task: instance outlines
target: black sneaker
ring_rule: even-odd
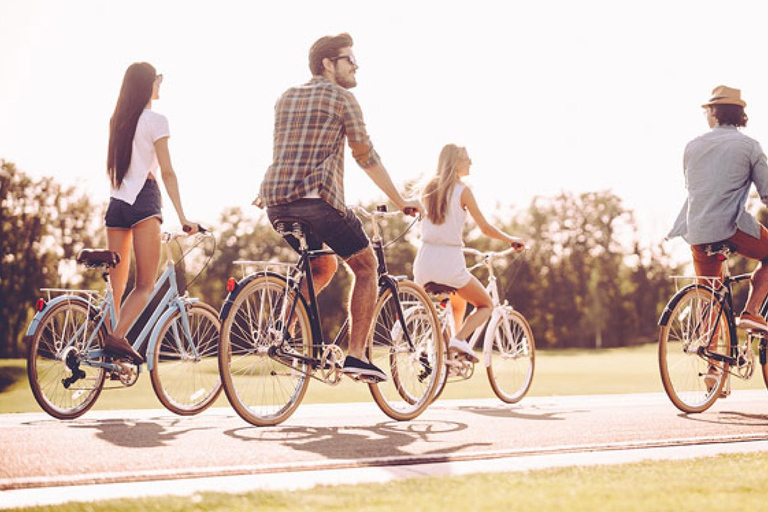
[[[388,380],[387,377],[383,371],[374,365],[370,363],[348,355],[345,359],[342,371],[345,374],[357,380],[362,380],[378,382],[383,382]]]

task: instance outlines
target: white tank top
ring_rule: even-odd
[[[450,198],[448,202],[444,223],[437,225],[433,223],[425,217],[421,224],[421,237],[423,242],[436,245],[463,246],[463,228],[466,218],[466,211],[462,208],[461,201],[461,195],[466,186],[462,183],[457,183],[454,187]]]

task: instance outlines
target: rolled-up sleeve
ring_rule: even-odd
[[[349,146],[352,152],[353,157],[360,166],[365,169],[369,168],[381,163],[380,157],[374,149],[366,130],[361,109],[355,97],[351,94],[344,94],[344,109],[343,116],[344,124]]]

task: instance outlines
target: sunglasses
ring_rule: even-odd
[[[359,67],[354,56],[352,55],[341,55],[336,57],[330,58],[331,62],[335,62],[342,59],[347,59],[350,64],[355,67]]]

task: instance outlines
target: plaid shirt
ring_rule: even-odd
[[[354,158],[362,168],[369,168],[381,162],[368,137],[359,104],[352,93],[321,76],[315,76],[307,84],[289,89],[279,99],[275,108],[273,163],[268,169],[260,188],[260,197],[256,200],[266,207],[293,202],[314,193],[342,212],[346,207],[344,196],[344,141],[346,136]]]

